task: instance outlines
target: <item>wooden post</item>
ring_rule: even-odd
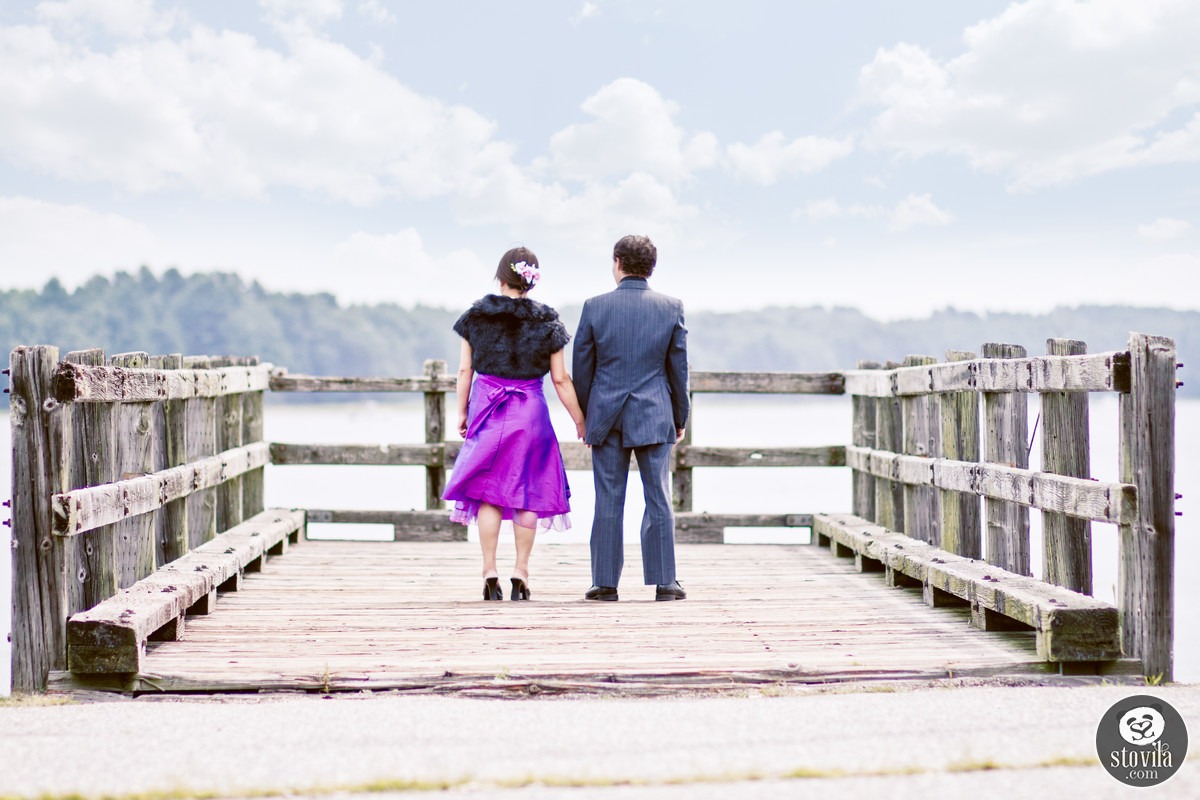
[[[973,391],[945,393],[941,399],[941,454],[944,458],[961,461],[978,462],[980,458],[979,394]],[[982,558],[981,507],[979,496],[969,492],[943,491],[941,501],[942,520],[940,548],[965,557],[977,559]],[[975,353],[965,351],[951,350],[946,352],[946,362],[975,360]]]
[[[161,521],[158,547],[159,563],[166,564],[185,555],[190,549],[188,518],[188,498],[183,498],[167,503],[159,516]],[[165,468],[181,466],[187,463],[187,440],[188,400],[168,400],[161,403],[164,417],[164,429],[162,445]],[[161,356],[161,369],[182,369],[183,357],[179,354]]]
[[[441,452],[443,456],[426,468],[426,509],[435,510],[445,507],[441,496],[445,485],[445,459],[444,455],[446,404],[444,391],[425,391],[425,443],[442,445]],[[447,373],[447,361],[434,359],[424,361],[424,375],[433,381]]]
[[[216,453],[242,446],[243,442],[243,410],[241,394],[224,394],[215,399],[216,427]],[[242,479],[238,476],[225,481],[217,487],[216,528],[218,532],[223,532],[239,524],[244,519]],[[211,367],[226,367],[240,365],[244,359],[224,357],[209,362]]]
[[[1028,425],[1026,396],[1019,392],[984,392],[983,397],[984,416],[986,425],[985,454],[987,461],[1020,468],[1028,468]],[[1027,508],[1010,502],[988,498],[985,502],[987,523],[987,562],[1020,575],[1030,575],[1029,530],[1029,513]],[[1022,358],[1026,356],[1025,348],[1016,344],[987,343],[982,346],[983,358]]]
[[[61,669],[65,663],[65,629],[70,610],[66,588],[74,576],[65,574],[68,567],[62,541],[53,535],[50,496],[64,478],[54,463],[53,416],[66,412],[52,397],[51,380],[60,353],[55,346],[17,347],[10,355],[10,420],[12,431],[12,623],[11,672],[13,688],[19,691],[44,690],[50,669]]]
[[[71,413],[75,446],[72,488],[100,485],[119,480],[116,445],[116,417],[112,403],[74,403]],[[119,586],[119,565],[116,525],[109,525],[82,533],[76,546],[80,558],[76,567],[77,579],[81,579],[82,599],[80,610],[90,608],[117,593]],[[101,348],[69,352],[64,360],[82,365],[103,366],[107,360]]]
[[[264,437],[263,417],[264,409],[264,395],[262,391],[245,392],[241,395],[242,411],[242,443],[249,444],[260,442]],[[250,518],[265,509],[264,488],[265,469],[260,467],[244,474],[242,478],[243,496],[243,518]],[[249,366],[257,366],[259,362],[258,356],[249,360]]]
[[[901,401],[903,420],[903,450],[904,454],[935,458],[941,454],[941,415],[938,397],[932,393],[904,396]],[[940,526],[941,522],[940,499],[939,491],[930,486],[904,485],[904,530],[910,537],[938,546],[941,540]],[[905,367],[929,366],[938,362],[933,356],[909,355],[904,362]]]
[[[1173,339],[1134,333],[1129,338],[1131,369],[1130,391],[1121,399],[1121,481],[1137,485],[1138,515],[1137,525],[1121,526],[1118,598],[1125,654],[1141,659],[1144,676],[1173,681],[1174,487],[1174,444],[1176,347]]]
[[[875,499],[876,523],[895,532],[904,532],[904,498],[903,485],[898,482],[876,477],[875,485]],[[879,398],[875,401],[876,438],[878,450],[893,452],[899,452],[902,445],[902,425],[901,406],[899,398],[894,396]],[[885,368],[892,369],[899,365],[889,362]]]
[[[876,403],[871,397],[852,396],[852,445],[875,449],[877,444],[876,429]],[[872,475],[856,470],[852,470],[852,512],[858,517],[869,520],[875,520],[875,479]],[[872,361],[857,361],[856,369],[880,369],[880,363]]]
[[[1046,392],[1041,395],[1042,413],[1042,468],[1044,472],[1080,478],[1090,477],[1089,405],[1086,392]],[[1091,521],[1043,511],[1043,580],[1088,595],[1093,592],[1092,571]],[[1085,355],[1088,347],[1081,341],[1051,338],[1047,342],[1047,354],[1053,356]]]
[[[186,400],[186,408],[185,464],[216,454],[216,404],[214,398],[197,397]],[[189,542],[189,549],[193,549],[216,536],[216,489],[209,488],[192,494],[186,498]],[[184,369],[207,369],[211,365],[208,356],[184,357],[183,363]]]
[[[673,469],[672,476],[672,496],[674,511],[678,513],[683,512],[691,512],[693,508],[693,468],[686,465],[687,448],[691,445],[693,436],[692,432],[694,416],[694,393],[689,392],[689,407],[692,411],[689,415],[683,438],[675,449],[675,454],[672,460]]]
[[[116,455],[116,479],[124,479],[157,471],[161,466],[154,463],[153,402],[113,403],[112,413],[115,423],[113,449]],[[156,567],[155,519],[153,514],[144,514],[118,522],[114,527],[117,557],[117,588],[127,588],[138,580],[151,574]],[[142,351],[112,355],[110,359],[111,366],[132,369],[148,368],[149,356]]]
[[[62,446],[62,455],[56,457],[59,469],[65,470],[63,490],[72,490],[103,483],[99,478],[99,458],[95,461],[89,457],[89,439],[96,434],[92,424],[99,411],[90,404],[70,403],[61,415],[56,415],[64,428],[55,438]],[[112,527],[106,529],[93,531],[66,540],[62,543],[67,551],[68,570],[74,579],[68,581],[67,593],[69,614],[89,608],[96,600],[89,601],[88,587],[93,580],[92,568],[93,553],[97,537],[106,535],[110,549],[112,545]],[[103,349],[68,352],[61,361],[78,364],[102,366],[106,361]],[[109,419],[109,408],[105,407],[102,412],[104,418]]]

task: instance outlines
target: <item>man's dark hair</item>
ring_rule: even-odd
[[[629,235],[622,238],[615,244],[613,252],[614,258],[619,259],[621,270],[628,275],[650,277],[655,269],[657,256],[656,248],[652,241],[647,236],[639,235]]]

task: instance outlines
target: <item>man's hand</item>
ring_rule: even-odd
[[[676,444],[678,444],[682,441],[684,437],[686,432],[686,428],[677,428],[677,433]]]

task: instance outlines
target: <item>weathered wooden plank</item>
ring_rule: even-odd
[[[992,464],[924,458],[850,446],[846,449],[847,464],[852,468],[902,483],[931,486],[948,491],[963,492],[1083,519],[1120,524],[1136,519],[1138,504],[1136,487],[1130,484],[1102,482]]]
[[[187,432],[185,439],[187,463],[200,462],[218,453],[216,442],[217,433],[216,406],[214,397],[200,393],[197,386],[196,396],[186,400],[185,421]],[[187,495],[186,499],[188,523],[189,549],[194,548],[217,535],[216,505],[217,501],[215,489],[207,488]],[[184,366],[190,368],[192,375],[190,379],[184,375],[189,369],[176,371],[179,377],[189,380],[198,380],[201,375],[214,372],[208,369],[210,362],[207,357],[185,356]]]
[[[188,533],[187,504],[186,497],[167,501],[158,515],[158,563],[167,564],[186,554],[190,546]],[[163,431],[160,446],[163,451],[163,469],[183,466],[187,461],[187,426],[186,401],[178,399],[169,399],[160,404],[163,416]],[[152,367],[167,370],[182,368],[182,354],[171,354],[152,358]]]
[[[671,478],[672,484],[672,499],[673,509],[676,513],[693,511],[693,492],[694,484],[692,467],[680,461],[681,449],[692,445],[695,415],[693,411],[689,416],[685,426],[683,437],[672,452]],[[695,393],[689,390],[689,409],[695,409]],[[586,469],[591,470],[590,451],[586,456]],[[637,460],[632,458],[632,462],[636,468]],[[689,375],[689,386],[692,379]]]
[[[440,448],[446,437],[446,392],[434,390],[424,393],[425,442]],[[445,506],[442,496],[446,480],[446,470],[443,457],[439,462],[426,467],[426,508],[430,510],[440,509]],[[424,374],[431,385],[436,385],[441,377],[447,374],[447,362],[443,360],[432,359],[424,361]]]
[[[892,530],[902,530],[905,518],[903,484],[891,479],[890,474],[871,471],[877,478],[875,486],[876,492],[875,499],[876,521]],[[893,396],[886,396],[876,399],[876,440],[880,451],[896,453],[901,450],[903,439],[903,420],[899,398]]]
[[[296,375],[289,374],[286,369],[276,369],[270,373],[269,390],[279,392],[377,392],[453,392],[456,388],[456,378],[452,375],[440,375],[435,381],[427,377],[343,377]]]
[[[855,395],[851,397],[852,411],[852,445],[872,449],[877,448],[876,435],[876,403],[872,398]],[[858,516],[868,519],[875,519],[875,476],[857,469],[852,471],[852,511]],[[856,364],[857,370],[878,370],[881,365],[872,361],[860,361]]]
[[[243,440],[243,398],[245,393],[234,395],[225,395],[215,398],[216,430],[216,449],[222,452],[237,448],[248,443]],[[228,478],[217,487],[216,498],[216,525],[218,530],[227,530],[241,522],[244,517],[242,480],[240,475]],[[223,359],[215,362],[212,366],[221,367],[232,366],[233,359]]]
[[[376,510],[354,509],[307,509],[307,518],[310,523],[344,523],[393,525],[394,541],[432,542],[467,541],[467,527],[449,521],[449,511],[441,509],[435,510],[418,510],[384,509]]]
[[[1132,332],[1128,343],[1131,360],[1131,386],[1121,403],[1121,479],[1136,485],[1139,503],[1137,521],[1121,527],[1118,576],[1118,603],[1120,608],[1123,643],[1126,653],[1140,659],[1145,675],[1173,681],[1174,604],[1175,464],[1174,433],[1175,426],[1176,350],[1173,339]]]
[[[944,393],[941,398],[941,457],[952,461],[976,463],[980,461],[980,395],[970,390]],[[972,491],[958,491],[943,489],[941,501],[941,547],[949,552],[972,558],[981,558],[982,552],[981,499]],[[949,370],[967,370],[968,375],[973,376],[974,367],[969,364],[975,359],[975,353],[951,350],[946,353],[947,362],[934,368],[950,375]],[[934,372],[935,389],[949,381],[939,384],[939,372]]]
[[[687,512],[675,514],[676,540],[681,543],[723,543],[725,529],[731,527],[738,528],[771,527],[776,528],[811,527],[812,514],[715,514],[704,512]]]
[[[909,355],[904,362],[908,370],[898,370],[898,391],[901,395],[901,411],[903,418],[902,448],[905,454],[930,459],[941,456],[941,410],[939,397],[929,393],[932,387],[932,379],[927,375],[923,376],[924,393],[904,393],[901,381],[904,373],[918,374],[913,368],[930,368],[937,362],[933,356]],[[913,482],[900,478],[904,484],[904,515],[903,530],[915,538],[933,544],[941,543],[941,526],[940,494],[925,482]]]
[[[74,489],[114,482],[121,478],[116,441],[117,416],[115,406],[110,403],[69,403],[75,433],[77,456],[70,467],[74,477],[67,488]],[[77,576],[83,583],[83,603],[71,611],[90,607],[113,595],[119,588],[120,574],[116,527],[109,525],[82,533],[78,544],[80,560]],[[102,366],[107,362],[102,349],[69,352],[63,360],[83,365]]]
[[[178,621],[198,604],[211,604],[212,592],[238,575],[248,565],[263,558],[270,548],[306,526],[303,511],[271,509],[241,523],[92,608],[74,615],[67,625],[70,670],[81,673],[141,672],[146,640],[168,627],[176,639],[183,628]]]
[[[840,372],[811,373],[761,372],[728,372],[710,371],[700,372],[692,371],[689,377],[689,390],[694,393],[735,393],[739,394],[756,393],[791,394],[844,394],[844,374]]]
[[[264,441],[264,418],[263,413],[264,393],[260,391],[242,393],[242,421],[243,425],[242,438],[243,445]],[[242,476],[243,486],[243,515],[248,518],[261,512],[265,506],[265,472],[263,467],[250,470]]]
[[[1116,660],[1121,654],[1117,610],[1110,605],[1083,595],[971,559],[961,557],[850,515],[815,515],[814,531],[845,548],[864,555],[920,581],[931,600],[943,593],[971,604],[974,618],[982,617],[985,610],[1020,622],[1036,631],[1038,656],[1051,662]]]
[[[203,368],[201,363],[194,364],[192,369],[165,369],[131,368],[118,365],[96,366],[64,362],[55,370],[53,387],[54,397],[61,402],[103,402],[107,403],[148,402],[206,397],[213,398],[226,395],[265,390],[269,386],[271,365],[235,366],[213,369]]]
[[[845,466],[845,446],[801,447],[762,447],[758,448],[736,447],[706,447],[693,445],[687,446],[679,445],[675,452],[675,464],[689,468],[700,467],[760,467],[813,466],[826,467]]]
[[[855,370],[845,372],[845,392],[854,395],[879,398],[913,394],[956,392],[1084,392],[1127,391],[1129,379],[1129,361],[1127,352],[1111,352],[1092,355],[1049,356],[1028,358],[1010,357],[974,359],[927,366],[909,366],[882,372]]]
[[[112,445],[116,451],[117,473],[121,479],[148,474],[163,469],[163,464],[155,462],[154,402],[126,402],[114,405],[115,435]],[[148,514],[121,519],[114,524],[117,559],[117,586],[123,589],[153,572],[156,567],[155,523],[155,510]],[[148,369],[149,357],[146,352],[130,352],[111,355],[110,366],[130,371],[142,371]]]
[[[12,541],[13,545],[11,682],[16,691],[35,691],[44,688],[50,667],[61,663],[65,649],[66,598],[62,573],[65,562],[61,546],[56,544],[52,535],[49,497],[56,481],[50,457],[50,416],[63,410],[50,396],[52,372],[58,359],[58,348],[46,346],[15,348],[10,355],[10,419],[12,438]]]
[[[987,461],[1024,470],[1028,465],[1028,425],[1026,396],[1008,387],[1031,373],[1025,349],[1019,345],[986,342],[982,348],[982,356],[977,376],[979,384],[988,388],[983,393],[984,439],[984,456]],[[994,469],[981,478],[985,481],[993,482],[985,493],[986,555],[988,563],[1022,575],[1030,573],[1029,514],[1015,497],[1010,501],[996,499],[998,493],[1009,487],[1015,493],[1022,493],[1025,489],[1016,473],[1012,477],[1017,484],[1010,487]],[[995,385],[989,382],[990,377],[997,379]],[[999,387],[1006,387],[999,391],[990,390]]]
[[[71,536],[160,508],[168,502],[209,490],[232,477],[263,466],[269,461],[269,445],[259,442],[158,472],[107,484],[56,494],[51,497],[55,533],[61,536]]]
[[[1046,472],[1080,478],[1090,477],[1089,408],[1087,394],[1075,392],[1046,392],[1041,395],[1042,413],[1042,466]],[[1043,512],[1043,576],[1045,581],[1086,594],[1092,594],[1092,555],[1090,521],[1052,512]],[[1047,351],[1051,356],[1084,355],[1087,348],[1085,342],[1065,339],[1048,339]]]

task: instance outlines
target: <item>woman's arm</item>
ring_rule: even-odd
[[[551,377],[557,393],[560,400],[576,425],[577,438],[584,439],[586,434],[585,416],[577,397],[571,377],[566,370],[564,353],[562,349],[551,355],[550,363],[551,367]]]
[[[460,363],[457,376],[456,389],[458,404],[458,411],[459,421],[458,428],[460,435],[465,438],[468,427],[468,417],[469,399],[474,372],[472,364],[472,349],[468,340],[462,339],[460,354]]]

